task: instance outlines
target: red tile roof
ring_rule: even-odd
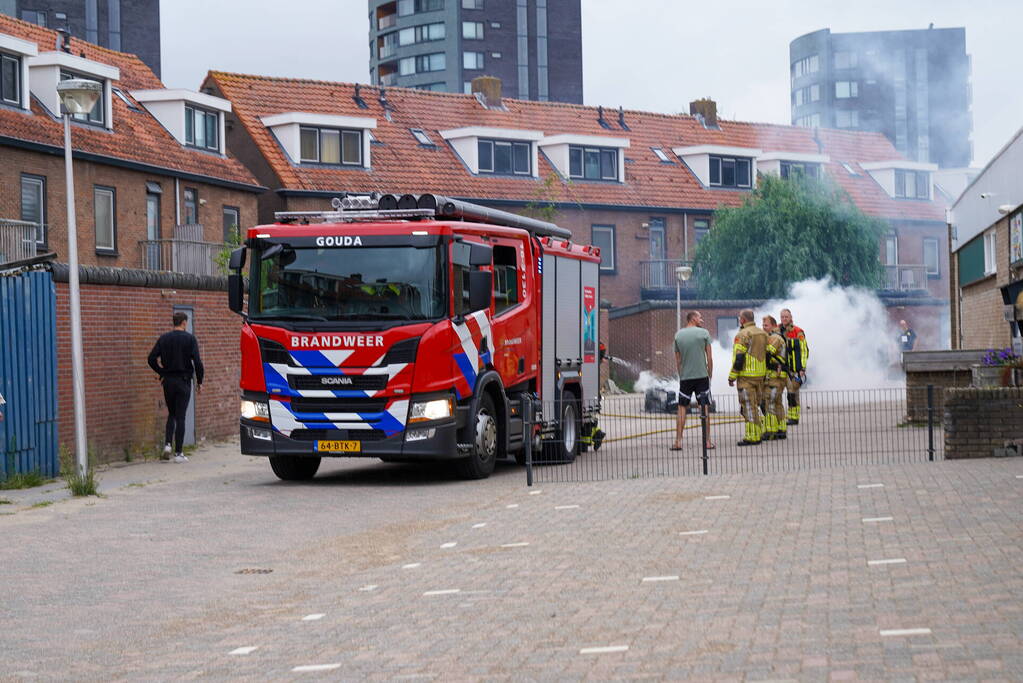
[[[810,128],[720,120],[720,130],[707,129],[695,117],[626,110],[623,115],[629,130],[619,128],[617,110],[603,111],[610,130],[598,124],[598,108],[573,104],[503,99],[506,111],[485,108],[474,96],[394,88],[385,89],[392,113],[386,118],[377,87],[361,85],[361,96],[369,108],[361,110],[353,99],[355,84],[210,72],[205,85],[214,85],[233,105],[235,113],[279,179],[280,187],[288,190],[335,191],[433,192],[460,197],[536,201],[542,180],[556,171],[541,153],[538,179],[471,174],[437,131],[471,126],[534,130],[550,135],[565,133],[629,138],[624,183],[582,181],[558,182],[556,201],[569,203],[709,209],[741,204],[746,192],[705,188],[685,165],[661,163],[649,148],[660,147],[674,160],[671,148],[709,144],[756,148],[764,151],[829,155],[826,170],[865,212],[885,219],[944,221],[943,209],[938,202],[893,199],[857,164],[902,158],[883,134],[820,129],[817,142]],[[382,143],[371,148],[371,171],[295,165],[259,117],[293,111],[376,118],[374,137]],[[437,144],[435,148],[420,146],[408,129],[423,128]],[[860,175],[852,177],[839,162],[849,162]]]
[[[113,131],[75,124],[71,131],[73,150],[198,176],[245,185],[259,186],[255,178],[238,160],[187,148],[180,143],[143,107],[131,99],[130,90],[163,89],[163,85],[147,65],[134,55],[113,51],[72,37],[70,45],[72,54],[119,68],[121,78],[113,83],[140,111],[132,111],[117,95],[113,97]],[[30,116],[23,110],[0,107],[0,136],[17,140],[63,148],[63,123],[52,116],[33,97]],[[36,43],[40,53],[54,51],[57,43],[57,32],[0,13],[0,33]]]

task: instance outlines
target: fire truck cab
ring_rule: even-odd
[[[387,461],[452,460],[463,478],[487,478],[499,458],[512,457],[524,463],[528,452],[552,461],[571,462],[586,445],[599,446],[598,248],[572,243],[570,232],[553,224],[435,195],[369,195],[342,196],[333,201],[334,211],[278,213],[276,223],[249,228],[245,245],[230,255],[229,306],[244,318],[241,336],[241,453],[268,456],[275,475],[286,480],[313,478],[323,457],[377,457]]]

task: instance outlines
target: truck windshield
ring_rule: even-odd
[[[428,320],[443,317],[446,313],[442,274],[442,260],[437,247],[423,248],[399,246],[354,248],[288,248],[258,263],[253,301],[250,305],[250,317],[267,319],[330,321],[347,320]]]

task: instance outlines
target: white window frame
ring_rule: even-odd
[[[303,164],[322,164],[332,166],[338,166],[363,167],[363,130],[328,128],[302,125],[299,129],[299,161]],[[339,136],[340,154],[340,163],[322,161],[322,138],[324,134]],[[316,158],[303,156],[302,152],[301,137],[305,131],[316,131]],[[358,138],[354,147],[348,147],[349,151],[357,149],[357,160],[346,161],[346,154],[345,139],[351,140],[354,135]]]
[[[997,266],[996,231],[992,229],[984,233],[984,276],[994,275],[997,271]]]
[[[851,81],[835,81],[835,95],[836,99],[853,99],[858,98],[858,81],[853,80]]]
[[[462,21],[462,36],[463,40],[484,40],[485,36],[484,22],[480,21]]]
[[[662,148],[651,148],[651,149],[655,155],[661,162],[672,163],[670,158],[666,155]]]
[[[418,128],[413,128],[409,130],[413,136],[420,145],[429,146],[435,146],[435,144],[426,132],[425,130]]]
[[[481,70],[485,68],[485,53],[478,51],[463,51],[463,69],[468,70]]]
[[[490,145],[490,166],[485,169],[482,160],[483,156],[478,154],[478,171],[482,174],[532,176],[532,143],[523,141],[492,139],[477,139],[477,149],[484,145]],[[498,146],[508,146],[511,163],[511,172],[496,171],[496,150]],[[526,146],[528,150],[527,159],[528,167],[525,171],[515,170],[515,150],[517,146]]]
[[[96,185],[94,189],[93,205],[95,242],[95,250],[101,252],[116,252],[116,191],[114,188]],[[99,203],[99,199],[101,195],[109,198],[109,214],[110,218],[109,229],[110,244],[101,244],[100,237],[100,226],[98,220],[97,207]]]
[[[894,232],[889,232],[884,235],[885,253],[885,265],[892,266],[899,266],[898,245],[898,235]]]
[[[938,238],[923,238],[923,260],[925,267],[926,274],[929,276],[937,276],[940,272],[940,244]],[[933,271],[928,262],[928,246],[933,247],[933,252],[934,256],[933,263]]]
[[[26,183],[34,189],[38,199],[39,213],[39,220],[36,224],[35,243],[38,247],[45,247],[47,242],[46,227],[47,220],[46,213],[47,209],[46,202],[46,185],[47,177],[38,175],[23,173],[20,178],[19,189],[19,198],[22,205],[20,214],[21,220],[25,220],[24,211],[24,196]]]
[[[105,94],[98,98],[93,110],[85,114],[73,114],[72,118],[76,121],[96,126],[107,127],[108,119],[108,102]],[[59,70],[59,80],[87,80],[99,83],[106,92],[108,85],[102,80],[66,69]],[[98,111],[98,118],[93,118],[94,113]]]
[[[578,145],[569,145],[569,177],[592,181],[619,181],[621,177],[619,166],[619,149],[611,147],[598,147]],[[586,155],[592,153],[597,153],[599,173],[597,177],[586,177]],[[580,168],[580,173],[571,173],[571,158],[574,152],[582,153]],[[613,160],[612,164],[611,175],[605,175],[603,161],[606,155]]]
[[[191,147],[220,152],[220,116],[219,112],[210,111],[190,104],[185,104],[185,144]],[[206,137],[206,121],[210,116],[215,120],[213,145]],[[197,133],[200,128],[196,125],[202,121],[202,144],[198,143]],[[189,140],[189,120],[191,120],[191,126],[192,138]]]
[[[10,61],[14,63],[14,81],[15,99],[7,99],[2,97],[2,91],[0,91],[0,102],[13,106],[21,107],[23,99],[22,94],[23,83],[22,82],[22,57],[5,52],[0,52],[0,82],[2,82],[2,62],[6,61]]]

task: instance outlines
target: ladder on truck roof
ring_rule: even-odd
[[[433,194],[405,195],[381,194],[375,192],[368,194],[344,194],[331,200],[333,211],[285,212],[275,212],[275,218],[282,223],[303,222],[351,222],[396,219],[420,219],[424,218],[453,219],[484,222],[489,224],[523,229],[538,237],[572,238],[570,231],[555,224],[460,200]]]

